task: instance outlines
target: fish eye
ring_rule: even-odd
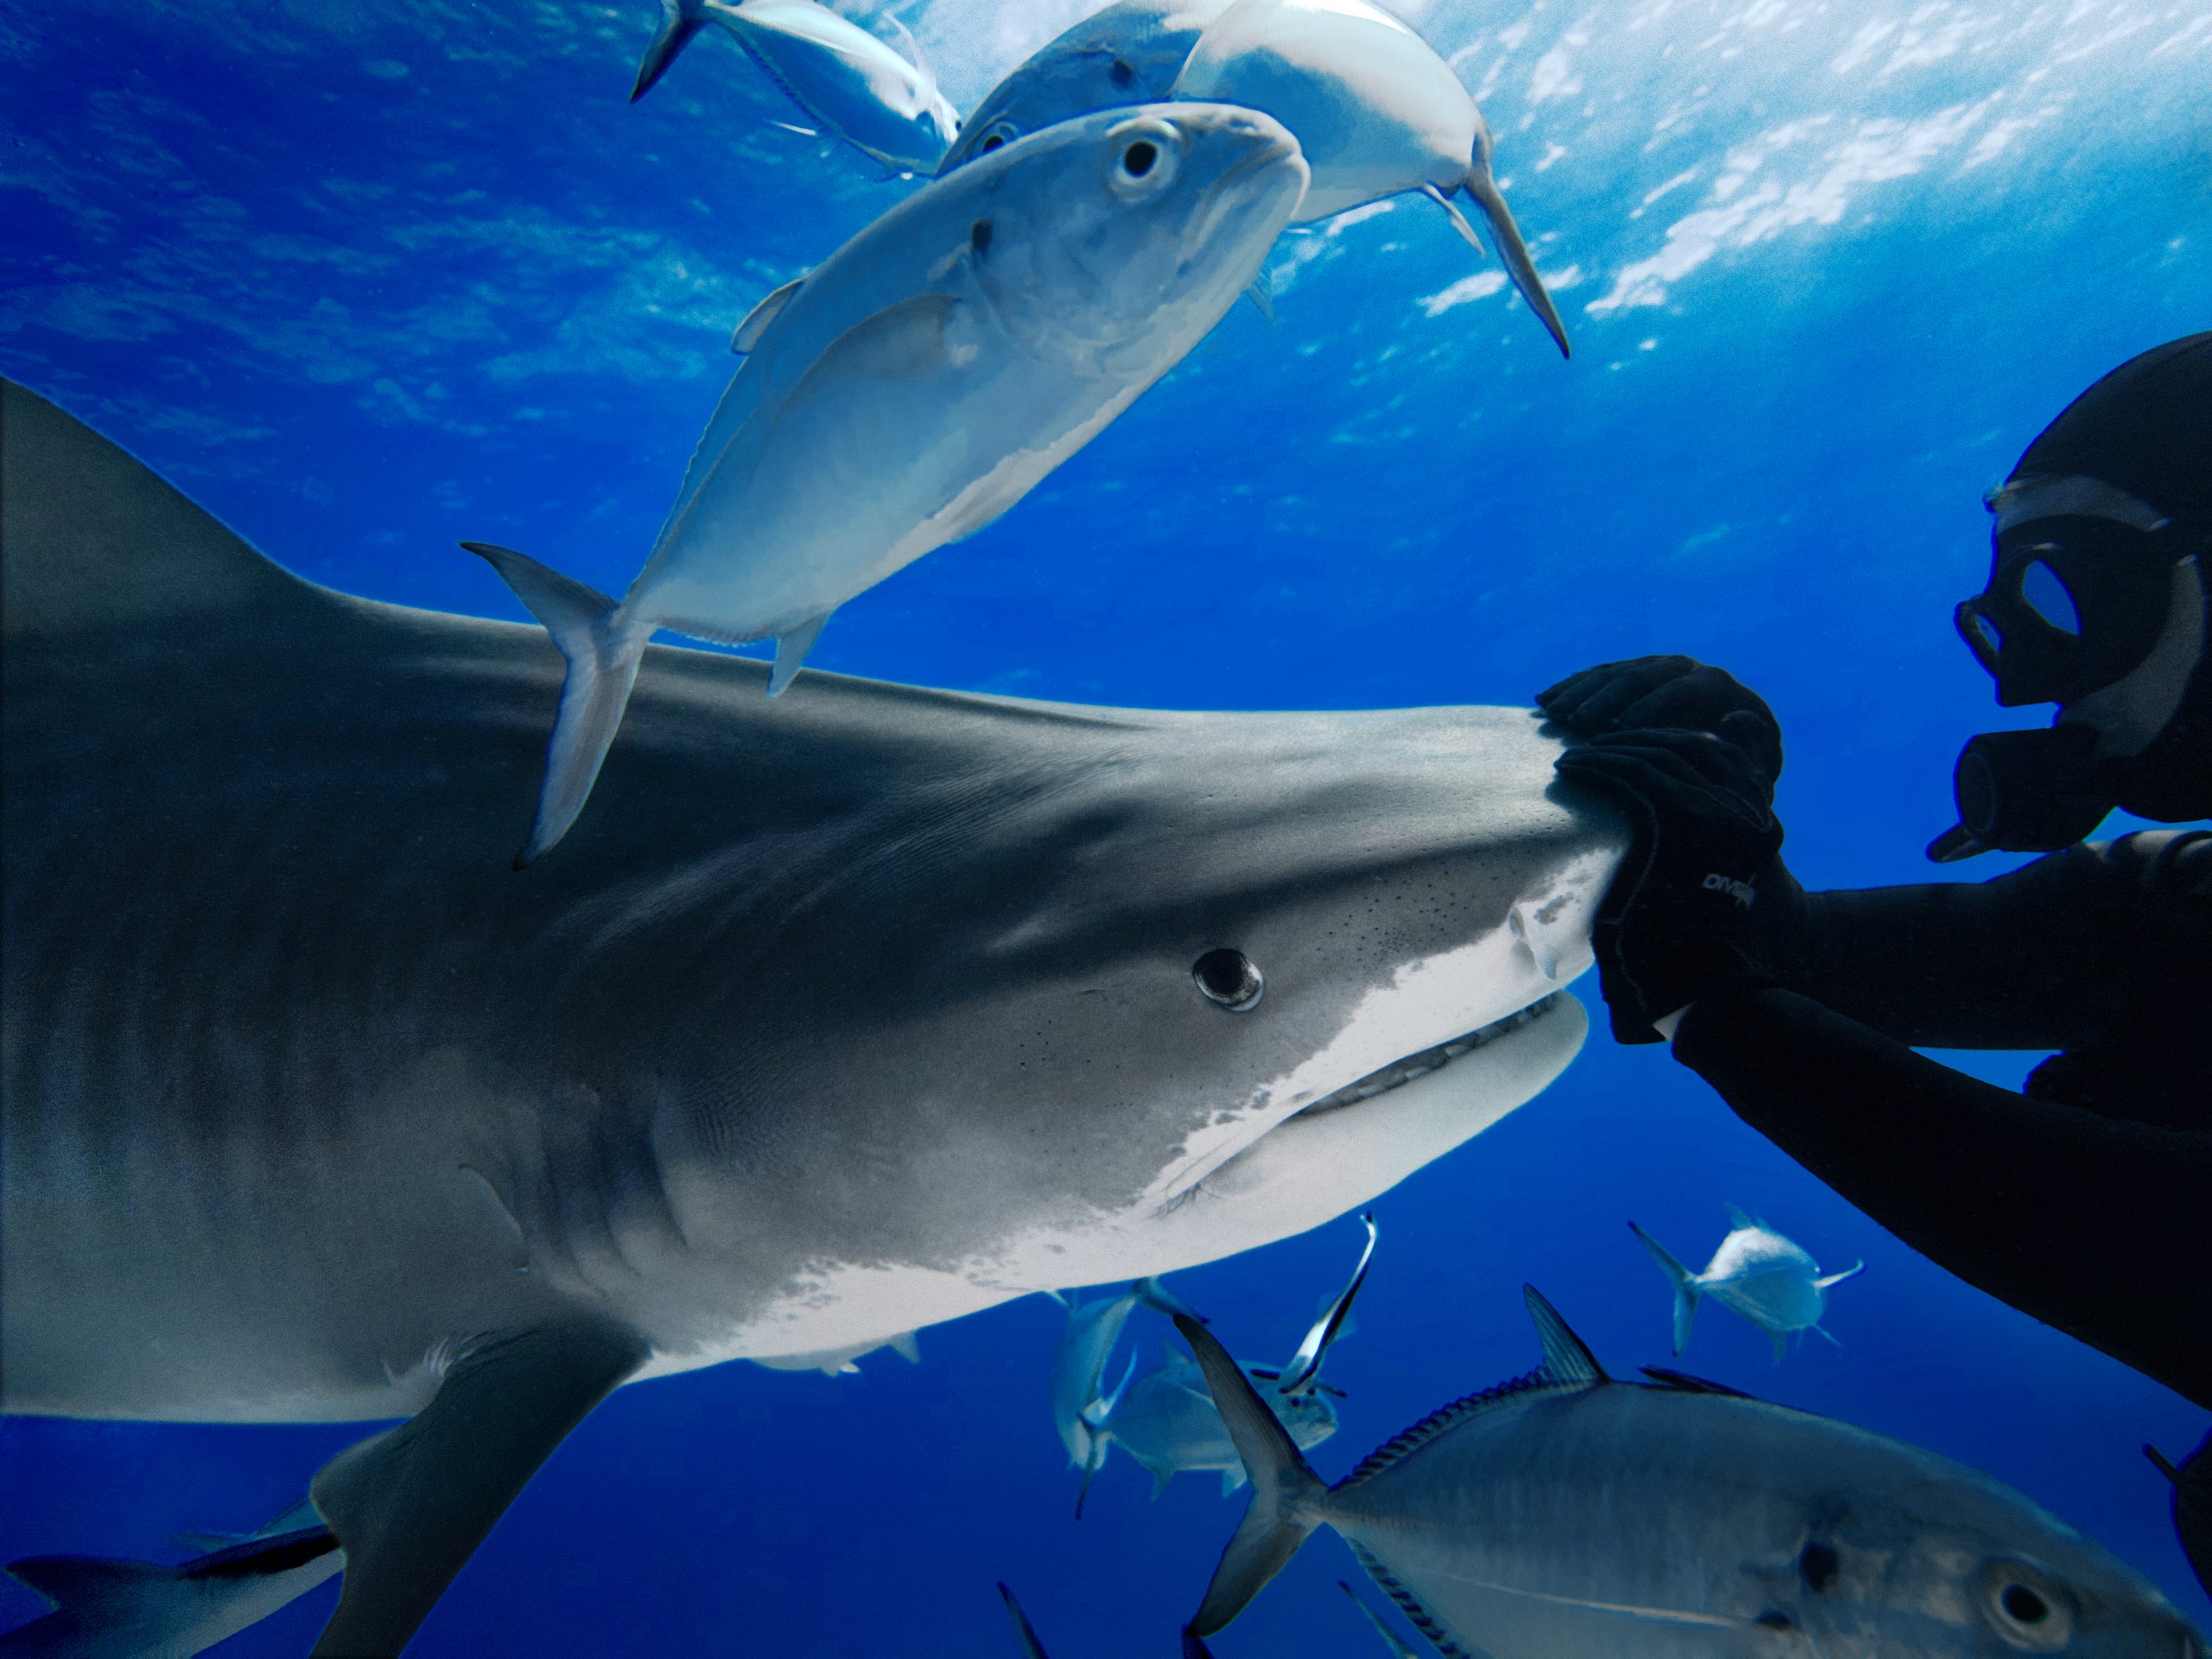
[[[1013,123],[1004,118],[994,121],[985,132],[977,147],[977,154],[990,153],[1020,136],[1019,130]]]
[[[1170,123],[1147,114],[1121,124],[1108,132],[1109,156],[1106,183],[1115,194],[1133,200],[1164,188],[1176,175],[1184,143],[1182,133]]]
[[[2070,1642],[2075,1621],[2072,1601],[2064,1589],[2036,1571],[2019,1562],[1996,1562],[1984,1574],[1984,1610],[1998,1634],[2008,1646],[2024,1651],[2045,1653],[2062,1650]]]
[[[1264,991],[1264,980],[1258,968],[1239,950],[1224,947],[1207,951],[1196,960],[1191,969],[1193,980],[1203,994],[1213,1002],[1233,1012],[1247,1012],[1258,1005]]]
[[[1817,1541],[1807,1543],[1801,1553],[1798,1563],[1801,1577],[1808,1589],[1816,1593],[1825,1593],[1834,1583],[1840,1570],[1840,1559],[1833,1546]]]

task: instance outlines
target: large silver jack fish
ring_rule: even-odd
[[[996,86],[976,108],[939,164],[940,176],[1030,132],[1097,110],[1164,100],[1205,27],[1224,9],[1231,0],[1119,0],[1076,23],[1033,53]]]
[[[1369,0],[1237,0],[1206,27],[1179,75],[1172,96],[1252,106],[1275,116],[1297,137],[1312,175],[1294,222],[1310,222],[1391,195],[1418,191],[1438,204],[1463,237],[1480,252],[1483,242],[1452,199],[1463,191],[1483,214],[1508,276],[1565,356],[1571,354],[1567,335],[1493,175],[1493,141],[1480,112],[1453,70],[1415,30]]]
[[[473,543],[547,629],[569,663],[535,823],[520,861],[530,862],[559,842],[582,808],[615,735],[647,640],[659,628],[724,642],[776,639],[769,696],[787,687],[836,607],[924,555],[992,523],[1182,359],[1237,300],[1296,205],[1307,176],[1294,139],[1269,116],[1219,106],[1168,103],[1063,123],[927,185],[855,236],[813,272],[770,294],[737,331],[746,356],[701,441],[651,555],[620,604],[513,551]]]
[[[562,858],[516,877],[502,869],[561,671],[538,629],[373,604],[312,586],[267,562],[120,451],[15,384],[0,392],[0,1407],[71,1417],[251,1422],[410,1419],[341,1452],[309,1487],[345,1559],[343,1594],[319,1655],[394,1654],[546,1455],[615,1386],[730,1359],[850,1351],[1043,1288],[1160,1274],[1296,1234],[1358,1206],[1540,1092],[1577,1052],[1587,1021],[1563,986],[1589,963],[1589,924],[1626,840],[1611,814],[1556,794],[1556,742],[1527,710],[1475,708],[1309,714],[1167,713],[1044,704],[818,677],[771,708],[761,664],[682,648],[647,651],[607,797]]]
[[[816,121],[896,173],[933,173],[958,131],[958,118],[925,64],[901,57],[889,45],[815,0],[663,0],[663,23],[641,59],[630,98],[634,103],[657,82],[683,49],[710,21],[720,23],[763,70]]]
[[[1524,1290],[1544,1358],[1531,1374],[1444,1406],[1387,1443],[1333,1487],[1316,1476],[1225,1349],[1195,1320],[1176,1316],[1251,1478],[1255,1493],[1188,1628],[1194,1638],[1218,1632],[1292,1559],[1315,1528],[1331,1526],[1414,1626],[1444,1653],[1520,1659],[2003,1659],[2025,1652],[2094,1659],[2204,1659],[2203,1639],[2149,1583],[2109,1553],[1990,1477],[1917,1448],[1672,1371],[1647,1370],[1650,1384],[1615,1382],[1540,1295]]]

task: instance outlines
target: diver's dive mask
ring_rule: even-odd
[[[2001,706],[2070,702],[2127,677],[2156,647],[2172,602],[2175,551],[2165,517],[2094,479],[2067,478],[2011,489],[1990,502],[1998,515],[1990,580],[1984,592],[1960,604],[1954,616],[1959,634],[1996,683]],[[1960,823],[1932,842],[1927,854],[1936,862],[1954,861],[1984,851],[2049,852],[2071,846],[2089,834],[2117,802],[2115,780],[2097,763],[2098,734],[2086,725],[2062,723],[2045,729],[1988,733],[1972,738],[1961,752],[1953,777]]]

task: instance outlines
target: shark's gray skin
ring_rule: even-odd
[[[1040,704],[821,677],[769,706],[761,664],[680,648],[648,651],[607,799],[557,861],[511,873],[561,671],[541,629],[362,602],[291,577],[87,428],[12,383],[0,405],[3,1091],[0,1364],[9,1412],[227,1422],[413,1419],[338,1455],[310,1488],[349,1562],[322,1655],[396,1652],[545,1454],[614,1386],[732,1358],[826,1353],[1054,1286],[1164,1273],[1298,1232],[1361,1204],[1537,1094],[1573,1057],[1587,1022],[1561,986],[1589,963],[1589,919],[1620,856],[1619,822],[1554,794],[1555,742],[1526,711],[1477,708],[1338,714],[1175,714]]]
[[[2095,1659],[2205,1659],[2202,1638],[2148,1582],[2109,1553],[1987,1475],[1906,1444],[1672,1371],[1647,1369],[1650,1384],[1615,1382],[1540,1295],[1523,1287],[1545,1357],[1537,1370],[1443,1407],[1379,1449],[1333,1487],[1318,1479],[1226,1350],[1195,1320],[1176,1316],[1250,1476],[1255,1493],[1188,1628],[1199,1638],[1222,1630],[1324,1524],[1337,1531],[1377,1583],[1441,1652],[1503,1659],[2008,1659],[2024,1652]]]

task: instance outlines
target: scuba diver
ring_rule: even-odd
[[[1539,706],[1573,738],[1558,773],[1625,809],[1637,834],[1594,929],[1602,987],[1617,1041],[1671,1043],[1741,1117],[1887,1230],[1958,1276],[2212,1408],[2212,831],[2196,827],[2084,841],[2113,806],[2168,824],[2212,817],[2212,670],[2206,666],[2208,590],[2212,590],[2212,331],[2167,343],[2115,368],[2063,410],[1989,498],[1995,548],[1987,587],[1957,607],[1956,625],[2007,707],[2057,703],[2051,726],[1973,737],[1954,775],[1960,822],[1927,849],[1941,863],[1996,849],[2049,855],[1989,882],[1808,893],[1783,866],[1771,794],[1782,765],[1781,732],[1765,702],[1723,672],[1678,655],[1592,667],[1540,694]],[[1914,1048],[2055,1048],[2018,1093],[1966,1076]],[[2212,1585],[2205,1528],[2210,1440],[2173,1477],[2177,1518],[2199,1577]]]

